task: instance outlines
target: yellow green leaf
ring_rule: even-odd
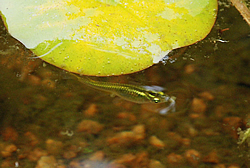
[[[31,0],[0,0],[0,10],[5,18],[5,22],[11,35],[17,39],[34,52],[37,56],[51,64],[69,71],[86,75],[103,76],[126,74],[142,70],[158,62],[164,57],[173,49],[185,46],[190,45],[204,38],[210,31],[216,18],[217,4],[217,0],[110,0],[41,0],[37,1]]]

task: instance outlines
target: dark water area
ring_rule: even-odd
[[[169,55],[175,58],[173,62],[161,63],[153,66],[142,72],[117,77],[97,78],[95,79],[116,82],[149,85],[158,85],[166,88],[167,93],[176,97],[176,112],[160,115],[157,110],[165,104],[137,104],[123,100],[117,97],[112,97],[107,93],[92,89],[73,79],[64,71],[46,63],[39,59],[30,59],[32,53],[21,44],[7,34],[2,22],[0,24],[0,141],[0,167],[23,167],[28,168],[55,167],[62,168],[69,167],[76,168],[80,167],[99,168],[160,168],[171,167],[242,168],[250,167],[250,135],[240,144],[239,134],[243,135],[250,125],[250,27],[242,18],[236,9],[227,2],[220,3],[217,20],[210,34],[203,40],[193,45],[172,51]]]

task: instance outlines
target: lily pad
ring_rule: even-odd
[[[1,14],[4,18],[5,25],[12,36],[21,42],[43,60],[56,66],[69,71],[86,75],[101,76],[117,75],[137,72],[157,63],[173,49],[185,46],[190,45],[204,38],[210,31],[216,19],[217,7],[217,0],[149,0],[147,1],[141,0],[43,0],[0,0],[0,8]]]

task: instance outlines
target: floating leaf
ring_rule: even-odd
[[[210,31],[215,21],[217,8],[217,0],[149,0],[147,1],[141,0],[43,0],[0,0],[0,9],[5,19],[5,23],[11,35],[17,39],[34,52],[40,58],[56,66],[69,71],[86,75],[103,76],[126,74],[142,70],[158,62],[173,49],[189,45],[194,43],[204,38]]]

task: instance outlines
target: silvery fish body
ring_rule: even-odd
[[[162,103],[166,102],[171,104],[168,107],[161,110],[160,111],[161,115],[166,113],[170,110],[174,111],[175,102],[175,98],[174,97],[170,97],[163,92],[161,92],[165,89],[159,86],[138,86],[130,84],[115,83],[105,82],[93,80],[87,77],[82,77],[74,75],[78,78],[78,80],[81,82],[87,85],[96,89],[104,91],[109,92],[126,100],[137,103]]]

